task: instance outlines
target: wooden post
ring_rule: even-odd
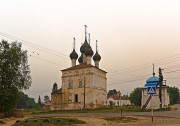
[[[153,109],[152,100],[153,96],[152,98],[153,95],[151,95],[151,111],[152,123],[153,121]]]
[[[85,84],[86,78],[84,76],[84,110],[85,108],[85,87],[86,85]]]

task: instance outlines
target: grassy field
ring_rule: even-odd
[[[115,112],[120,112],[121,110],[121,108],[120,107],[116,107],[114,108],[104,108],[90,109],[74,110],[55,110],[51,111],[49,110],[33,111],[32,114],[40,114],[44,113],[48,114],[55,113],[100,113]],[[141,110],[141,108],[140,107],[132,106],[123,106],[122,109],[122,111],[127,112],[134,112],[132,111],[136,112],[140,112]]]
[[[114,122],[119,123],[121,122],[122,123],[137,122],[135,121],[140,120],[138,118],[130,117],[114,117],[110,118],[104,118],[105,120]]]
[[[46,110],[32,111],[32,114],[45,114],[43,113],[47,114],[62,113],[107,113],[112,112],[110,113],[117,112],[121,112],[121,108],[119,107],[110,108],[107,107],[105,108],[90,109],[74,110],[55,110],[49,111],[51,110]],[[133,106],[127,105],[129,106],[123,106],[122,109],[123,112],[142,112],[142,111],[140,107],[138,106]],[[156,111],[168,111],[171,109],[167,108],[165,109],[159,110],[161,109],[153,110]],[[148,111],[152,111],[150,110],[144,110],[143,112]]]
[[[83,121],[79,120],[75,118],[29,118],[31,119],[21,120],[17,120],[16,123],[11,126],[57,126],[62,125],[60,126],[66,125],[81,124],[87,124]]]

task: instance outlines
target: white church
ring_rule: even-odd
[[[86,25],[85,28],[85,40],[84,42],[80,48],[81,55],[79,57],[77,53],[76,54],[75,45],[75,38],[74,41],[74,47],[72,51],[69,56],[71,60],[71,66],[62,70],[62,85],[60,89],[51,93],[51,98],[52,102],[51,109],[54,110],[68,110],[81,109],[85,108],[92,109],[106,106],[107,96],[107,80],[106,76],[107,72],[100,68],[100,65],[99,65],[101,58],[97,48],[97,40],[96,43],[96,51],[94,55],[94,53],[90,43],[90,35],[88,41],[87,38]],[[79,64],[76,63],[78,58],[78,60]],[[94,63],[91,61],[94,60]]]

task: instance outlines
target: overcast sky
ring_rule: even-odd
[[[158,68],[160,67],[164,68],[163,74],[165,79],[167,80],[167,85],[180,88],[180,0],[120,0],[1,0],[0,7],[0,40],[4,39],[10,42],[16,40],[23,43],[23,49],[28,51],[29,58],[28,58],[31,70],[32,80],[32,85],[28,91],[25,91],[28,95],[37,99],[40,94],[42,98],[45,95],[50,95],[52,88],[54,82],[58,83],[58,87],[61,87],[61,70],[71,66],[71,62],[69,56],[72,50],[73,44],[73,37],[76,37],[76,51],[80,56],[80,52],[79,48],[84,41],[84,25],[86,24],[88,27],[87,31],[91,34],[91,45],[95,52],[95,40],[98,40],[98,49],[102,59],[100,62],[100,68],[107,71],[108,89],[115,89],[119,90],[124,94],[129,94],[134,88],[144,86],[145,82],[152,74],[152,63],[155,63],[155,68],[156,76],[158,76]]]

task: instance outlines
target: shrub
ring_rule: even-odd
[[[44,119],[43,123],[44,122],[50,122],[49,119]]]

